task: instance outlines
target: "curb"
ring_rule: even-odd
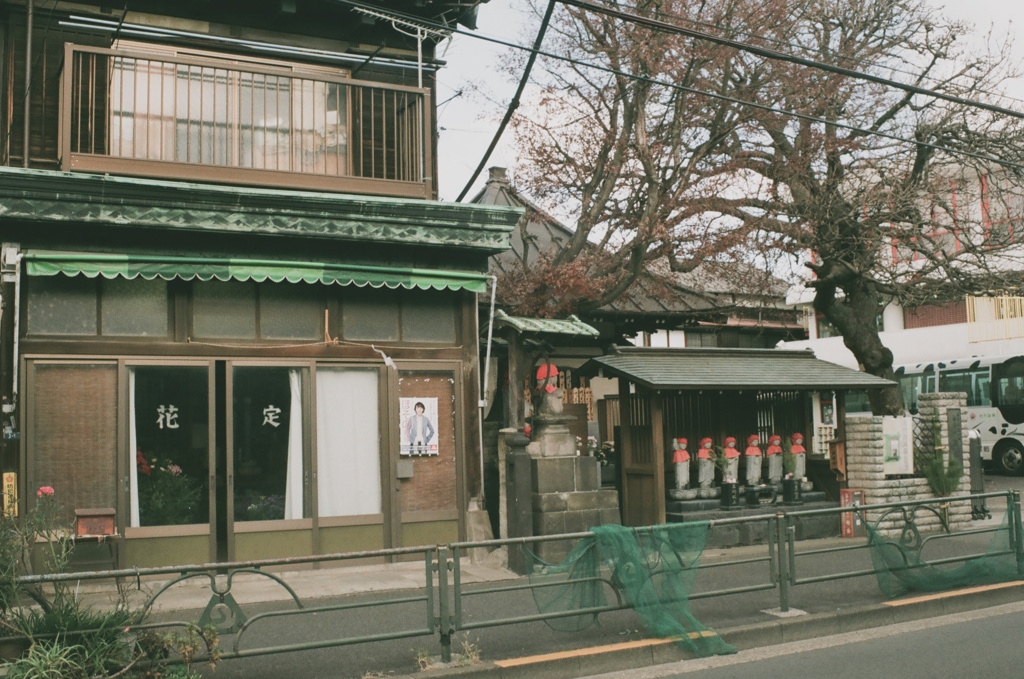
[[[1024,580],[926,595],[837,610],[833,612],[797,615],[723,629],[718,633],[739,651],[839,634],[1024,601]],[[591,675],[653,666],[690,659],[694,656],[667,639],[646,639],[613,645],[545,655],[484,662],[465,666],[425,670],[414,675],[396,675],[394,679],[572,679]]]

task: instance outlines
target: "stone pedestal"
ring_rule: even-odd
[[[537,536],[584,532],[595,526],[620,522],[617,491],[613,489],[601,490],[600,463],[595,457],[576,455],[576,441],[567,426],[575,418],[559,415],[546,415],[534,417],[533,439],[528,448],[531,457],[533,516],[533,534]],[[535,554],[546,562],[560,563],[575,544],[569,541],[541,542],[535,545]]]
[[[558,415],[538,415],[533,418],[532,442],[528,445],[528,452],[535,457],[546,457],[575,456],[577,451],[575,438],[569,430],[568,424],[576,419],[572,416]]]

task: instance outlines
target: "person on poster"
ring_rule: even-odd
[[[429,444],[433,437],[435,432],[429,418],[425,414],[425,405],[421,402],[417,402],[414,407],[415,414],[410,417],[407,424],[407,437],[410,447],[411,454],[426,454],[429,449]]]

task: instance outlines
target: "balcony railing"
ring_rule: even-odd
[[[430,138],[425,129],[430,108],[429,90],[358,81],[325,73],[298,72],[294,69],[188,56],[137,53],[68,44],[61,74],[61,168],[66,170],[395,196],[428,198],[432,195]]]

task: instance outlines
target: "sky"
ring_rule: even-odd
[[[439,45],[438,55],[450,64],[438,73],[439,149],[439,190],[441,201],[455,201],[484,154],[516,85],[500,69],[501,55],[509,49],[467,36],[455,36],[450,43]],[[998,35],[1024,26],[1024,0],[925,0],[932,6],[943,9],[947,16],[974,24],[978,42],[992,27]],[[491,0],[480,7],[477,33],[524,45],[532,43],[540,19],[529,11],[525,0]],[[487,176],[486,166],[515,167],[515,155],[510,132],[507,131],[468,195],[467,199],[481,188]],[[1016,59],[1024,61],[1024,37],[1015,46]],[[1024,100],[1024,82],[1016,82],[1013,90],[1015,96]],[[1008,108],[1024,111],[1024,101],[1004,101]]]

